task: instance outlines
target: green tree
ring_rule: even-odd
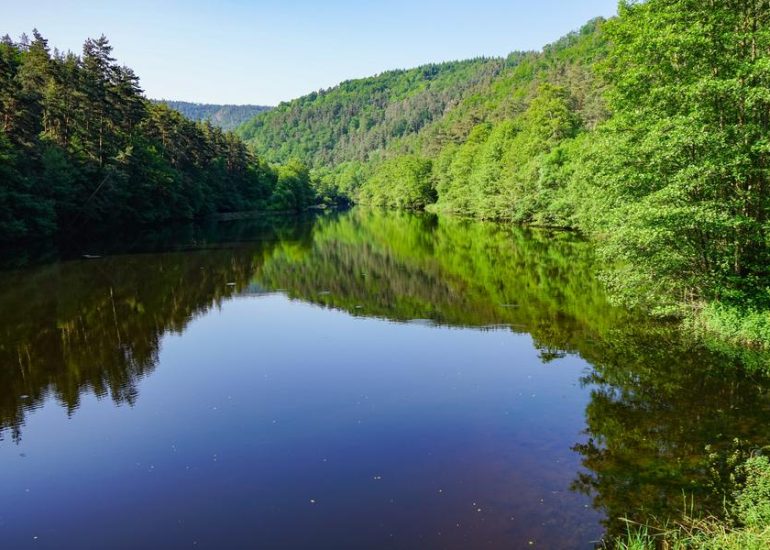
[[[82,55],[51,53],[47,41],[35,30],[32,41],[24,36],[17,44],[6,36],[0,42],[0,210],[0,241],[12,241],[40,236],[58,230],[84,229],[91,225],[126,223],[155,223],[206,216],[213,213],[266,209],[277,186],[278,173],[251,153],[241,139],[210,124],[193,122],[167,107],[147,101],[132,69],[118,65],[111,56],[112,48],[106,37],[86,40]],[[283,172],[281,195],[271,203],[286,203],[287,209],[298,210],[306,207],[315,199],[307,170],[293,165]]]
[[[413,155],[409,155],[386,161],[376,168],[374,173],[366,182],[360,190],[358,198],[360,202],[377,206],[406,209],[422,209],[429,204],[435,202],[435,192],[432,185],[431,175],[432,161]]]
[[[595,229],[607,234],[606,256],[622,265],[611,277],[616,288],[630,298],[668,309],[683,300],[768,299],[764,290],[768,276],[767,219],[770,197],[768,193],[770,85],[770,5],[752,0],[711,0],[707,2],[652,0],[645,2],[621,2],[619,17],[606,25],[606,31],[613,45],[604,73],[610,87],[609,104],[614,116],[600,131],[601,147],[587,171],[599,190],[592,214],[601,221]]]
[[[271,199],[271,208],[280,211],[301,211],[311,204],[314,197],[308,168],[300,161],[296,159],[292,159],[284,165],[277,167],[277,180],[275,190]]]

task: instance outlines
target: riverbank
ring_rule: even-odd
[[[730,305],[717,301],[687,302],[683,300],[678,303],[670,301],[666,308],[660,308],[656,311],[633,302],[640,297],[615,293],[614,299],[628,307],[640,307],[653,316],[667,316],[678,320],[684,331],[700,338],[716,341],[720,343],[755,350],[766,351],[770,350],[770,310],[748,305]],[[605,238],[601,235],[587,234],[575,225],[571,226],[563,223],[520,223],[516,225],[523,225],[529,228],[568,232],[581,235],[602,253],[601,248],[606,245]],[[603,252],[605,262],[598,262],[597,267],[600,276],[605,282],[623,278],[624,267],[610,264],[611,253]],[[435,215],[456,217],[471,220],[480,218],[472,216],[466,216],[433,203],[426,206],[424,211]],[[496,219],[500,223],[515,223],[508,219]],[[611,293],[613,288],[607,288]]]
[[[650,525],[641,525],[629,523],[629,531],[627,536],[617,539],[609,547],[624,550],[655,550],[661,547],[672,550],[699,549],[730,550],[759,550],[770,548],[770,460],[765,456],[756,456],[749,459],[735,470],[736,487],[733,493],[725,497],[725,519],[708,518],[694,519],[686,514],[672,526],[663,528]]]
[[[770,312],[749,307],[730,306],[719,303],[712,303],[707,305],[691,317],[685,320],[685,324],[687,328],[733,344],[764,350],[770,349]]]

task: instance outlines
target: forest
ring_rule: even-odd
[[[31,39],[24,36],[16,43],[7,36],[0,40],[0,219],[0,241],[16,242],[64,231],[94,231],[93,227],[118,224],[152,224],[198,218],[216,213],[252,210],[294,211],[304,209],[314,200],[307,168],[295,161],[275,168],[253,154],[239,138],[206,122],[193,122],[167,106],[147,101],[135,73],[111,57],[112,48],[106,37],[86,40],[81,56],[50,49],[47,40],[35,30]]]
[[[768,269],[768,180],[770,105],[770,7],[765,2],[725,0],[706,2],[652,0],[620,2],[618,16],[609,20],[597,19],[538,52],[516,52],[504,59],[485,59],[426,66],[350,82],[279,106],[236,129],[256,153],[277,160],[296,157],[312,167],[320,195],[327,197],[350,196],[355,202],[391,208],[424,209],[456,215],[575,230],[589,237],[597,247],[602,277],[616,302],[661,316],[682,318],[689,329],[738,343],[765,347],[770,345],[770,273]]]

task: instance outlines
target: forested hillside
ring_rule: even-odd
[[[111,56],[112,49],[105,37],[84,42],[82,55],[51,51],[46,40],[37,31],[31,40],[24,36],[16,43],[7,36],[0,40],[0,237],[0,241],[14,241],[94,224],[152,223],[197,217],[213,213],[266,208],[281,210],[305,208],[313,197],[307,170],[297,162],[275,169],[253,155],[239,138],[207,123],[194,123],[166,106],[154,104],[145,99],[134,71],[117,63]]]
[[[259,113],[269,110],[269,106],[249,105],[228,105],[206,104],[161,99],[152,102],[163,104],[180,113],[190,120],[202,122],[208,121],[214,126],[226,131],[231,130],[251,119]]]
[[[279,106],[256,117],[239,128],[236,132],[260,154],[272,161],[282,162],[292,158],[298,158],[313,167],[335,165],[348,160],[364,161],[376,157],[376,153],[400,138],[416,134],[427,125],[445,115],[472,91],[485,88],[505,66],[503,59],[482,59],[427,65],[409,70],[390,71],[374,77],[344,82],[336,87],[311,94]]]
[[[302,98],[256,118],[237,130],[257,152],[274,147],[276,158],[295,156],[313,165],[324,195],[349,195],[359,203],[398,208],[425,208],[459,215],[577,229],[595,240],[606,282],[617,300],[658,314],[684,316],[696,326],[736,341],[770,344],[770,283],[768,233],[770,163],[768,141],[770,118],[770,9],[763,2],[718,0],[704,4],[680,1],[620,2],[619,16],[609,21],[599,19],[538,52],[512,54],[509,58],[450,64],[433,82],[451,82],[451,97],[405,130],[396,131],[391,115],[430,93],[431,85],[406,94],[400,86],[408,74],[418,82],[421,69],[346,83],[332,90]],[[368,109],[363,125],[358,114],[364,104]]]
[[[472,174],[472,168],[455,163],[453,173],[438,173],[452,169],[454,154],[471,161],[471,150],[487,138],[493,126],[501,125],[492,141],[502,139],[513,120],[530,120],[530,125],[535,127],[537,113],[524,114],[534,98],[539,95],[541,84],[552,84],[550,88],[543,87],[542,107],[546,110],[552,106],[548,101],[569,102],[566,124],[576,125],[573,129],[555,128],[555,132],[593,128],[607,116],[601,89],[593,71],[594,64],[606,53],[606,41],[601,31],[603,20],[598,19],[538,52],[514,52],[506,58],[490,58],[425,66],[406,71],[392,71],[370,78],[345,82],[337,87],[300,98],[259,115],[236,130],[258,154],[276,162],[296,157],[311,166],[322,190],[330,197],[348,196],[360,202],[419,209],[439,200],[444,209],[484,217],[506,217],[473,193],[459,205],[450,200],[452,195],[465,194],[465,190],[447,188],[450,180],[461,181]],[[519,140],[538,141],[540,136],[530,135]],[[520,150],[521,157],[531,155],[533,151]],[[537,148],[538,143],[521,144]]]

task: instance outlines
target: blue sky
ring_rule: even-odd
[[[412,67],[426,62],[504,55],[514,50],[538,49],[597,16],[614,16],[618,0],[388,0],[294,0],[222,0],[213,3],[200,0],[128,1],[0,0],[0,34],[8,33],[15,38],[36,26],[54,47],[80,52],[84,38],[105,33],[113,44],[116,58],[136,70],[149,97],[220,103],[274,104],[353,78],[368,76],[389,69]]]

